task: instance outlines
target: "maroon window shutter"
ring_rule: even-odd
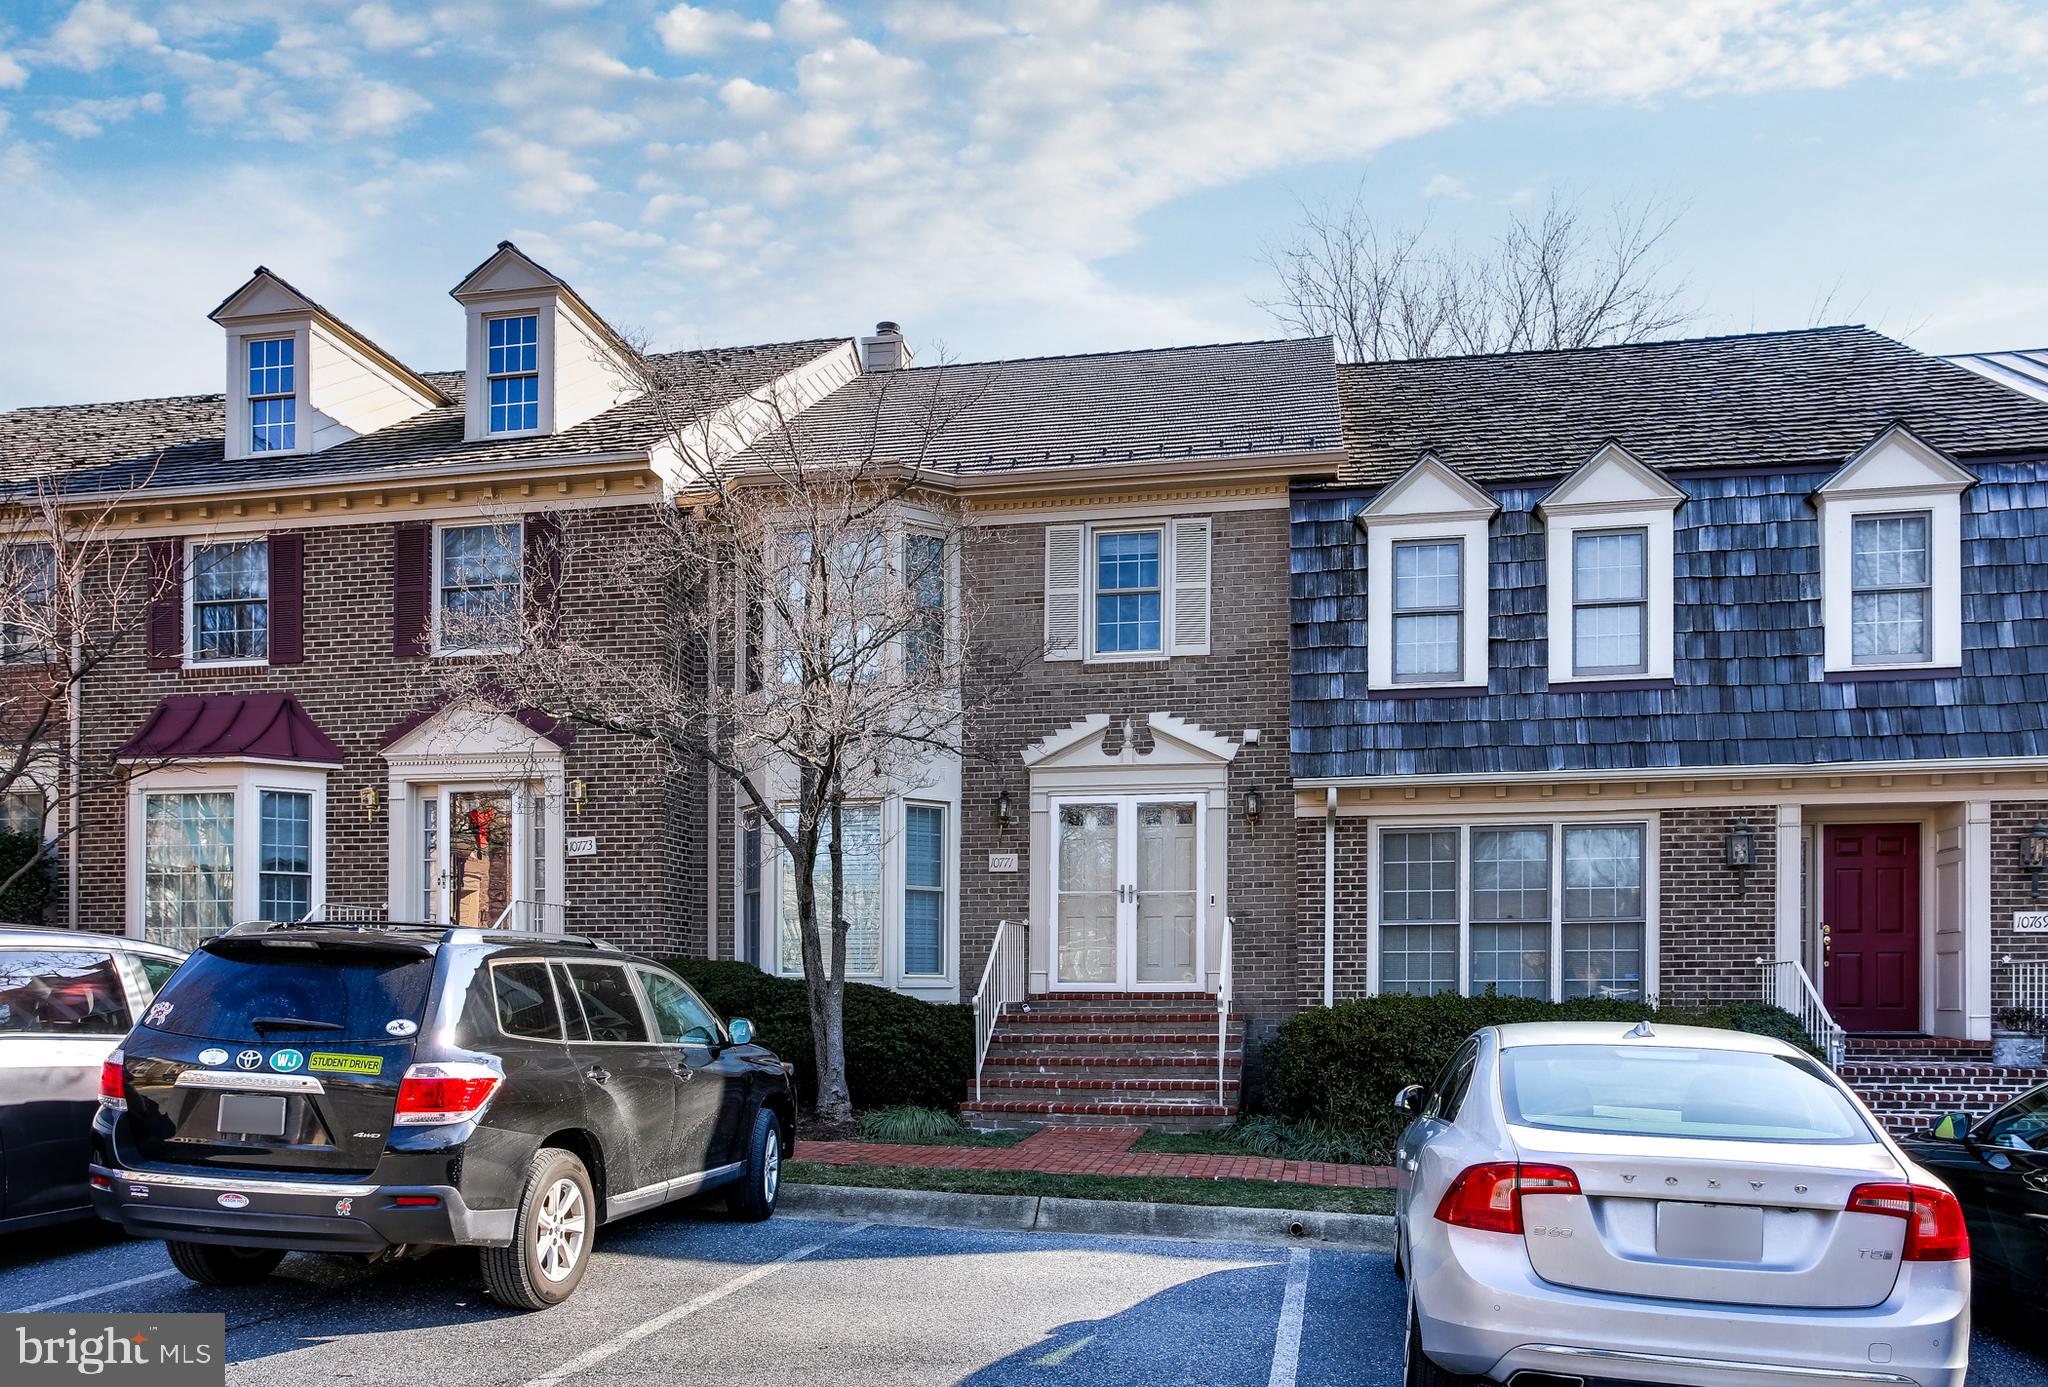
[[[184,622],[183,541],[178,539],[150,541],[148,548],[150,598],[146,613],[147,667],[151,670],[176,670],[182,666],[184,651]]]
[[[399,657],[418,657],[428,654],[430,638],[429,621],[432,527],[425,523],[411,522],[394,526],[393,571],[394,575],[393,626],[393,655]]]
[[[523,542],[523,561],[528,624],[544,643],[552,644],[559,636],[562,571],[561,528],[559,516],[552,513],[538,513],[525,518]]]
[[[303,536],[294,533],[272,535],[268,542],[269,588],[268,638],[270,663],[274,665],[293,665],[303,662]]]

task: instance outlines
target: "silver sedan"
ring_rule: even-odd
[[[1627,1382],[1710,1387],[1821,1387],[1825,1384],[1962,1387],[1969,1343],[1969,1243],[1958,1202],[1939,1180],[1913,1163],[1855,1097],[1824,1066],[1783,1041],[1711,1029],[1594,1023],[1551,1023],[1495,1027],[1471,1035],[1433,1084],[1405,1088],[1395,1103],[1411,1119],[1397,1150],[1398,1261],[1408,1280],[1407,1387],[1443,1387],[1478,1381],[1541,1387]]]

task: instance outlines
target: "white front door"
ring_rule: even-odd
[[[424,881],[423,904],[434,922],[466,927],[541,930],[560,927],[543,905],[545,798],[534,786],[492,784],[424,786],[420,797],[420,856]]]
[[[1203,804],[1197,798],[1124,795],[1058,801],[1053,805],[1055,842],[1052,889],[1054,924],[1054,987],[1063,990],[1179,991],[1198,988],[1203,974],[1201,915]]]

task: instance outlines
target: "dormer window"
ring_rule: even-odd
[[[1924,513],[1853,516],[1851,535],[1851,648],[1854,665],[1888,665],[1925,661],[1929,654],[1929,614],[1931,602],[1930,515]]]
[[[530,313],[495,317],[488,319],[488,347],[489,429],[492,434],[530,432],[539,429],[540,381],[538,362],[538,314]]]
[[[292,336],[248,340],[247,395],[251,453],[290,451],[297,447],[296,386],[296,340]]]
[[[1605,680],[1666,680],[1675,677],[1675,590],[1676,514],[1686,494],[1618,443],[1606,443],[1544,498],[1537,509],[1546,531],[1548,675],[1552,688]]]

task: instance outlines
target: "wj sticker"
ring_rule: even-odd
[[[309,1071],[374,1076],[381,1073],[384,1062],[382,1056],[317,1051],[311,1053],[307,1065]]]
[[[303,1053],[295,1049],[284,1049],[271,1053],[268,1063],[272,1069],[280,1073],[293,1073],[304,1067],[305,1059]]]

